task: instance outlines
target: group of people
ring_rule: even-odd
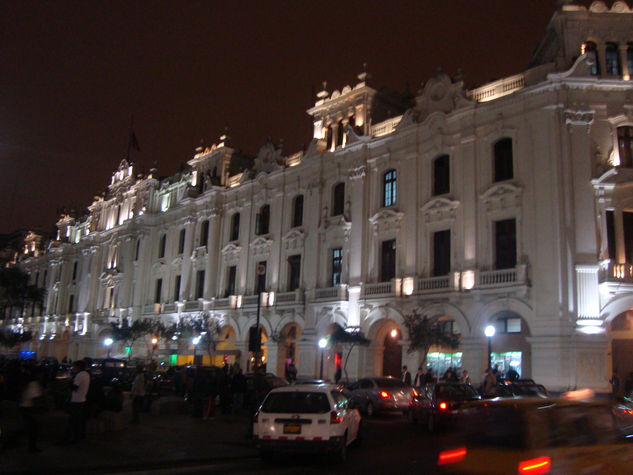
[[[419,367],[414,377],[412,378],[407,366],[406,365],[401,368],[400,380],[404,383],[412,386],[418,388],[430,383],[434,383],[438,381],[459,382],[469,384],[473,384],[467,370],[462,370],[460,375],[458,375],[458,371],[450,367],[446,370],[440,378],[436,376],[432,368],[428,368],[426,372],[424,372],[423,368]]]

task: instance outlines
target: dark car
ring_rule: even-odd
[[[375,412],[386,411],[401,411],[405,413],[408,411],[410,402],[412,399],[414,391],[412,387],[395,378],[389,377],[369,377],[362,378],[346,387],[345,392],[353,402],[355,407],[359,408],[365,415],[372,416]]]
[[[539,397],[544,398],[549,397],[549,393],[543,384],[538,384],[530,379],[520,379],[515,381],[503,380],[497,382],[496,393],[483,396],[486,397],[500,397],[505,398],[528,397]]]
[[[432,433],[439,429],[455,425],[464,414],[464,410],[469,402],[482,399],[481,397],[471,385],[463,383],[451,382],[428,383],[419,390],[418,395],[413,397],[409,413],[409,418],[413,423],[422,422],[426,423],[428,431]]]

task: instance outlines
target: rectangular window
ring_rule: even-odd
[[[256,216],[256,235],[262,235],[269,233],[270,209],[269,205],[265,205],[261,207],[260,212]]]
[[[451,235],[450,230],[442,230],[444,231],[435,232],[433,236],[433,276],[441,276],[449,274],[451,266],[451,260],[450,256],[451,250],[451,241],[450,243]]]
[[[450,193],[450,156],[445,154],[436,158],[433,163],[433,172],[434,176],[433,185],[433,195],[435,196]]]
[[[288,256],[288,291],[293,291],[300,287],[300,278],[301,256],[299,255]]]
[[[200,241],[199,246],[201,247],[206,246],[208,241],[209,227],[209,221],[207,220],[201,224]]]
[[[495,269],[504,269],[516,267],[517,261],[516,236],[516,219],[508,219],[495,222]]]
[[[622,127],[618,127],[617,132],[619,159],[619,166],[629,168],[633,167],[633,126],[624,126]]]
[[[178,254],[180,255],[184,253],[185,244],[186,230],[182,228],[179,234]]]
[[[332,277],[331,282],[332,286],[336,286],[342,283],[342,248],[336,248],[332,250]]]
[[[199,270],[198,272],[197,270],[196,285],[196,299],[201,298],[203,298],[204,294],[205,275],[205,271],[203,270]]]
[[[614,210],[606,210],[606,224],[607,238],[608,254],[608,258],[615,261],[616,255],[616,246],[615,231],[615,227]]]
[[[625,261],[628,263],[633,263],[633,212],[623,212],[623,230],[625,246]]]
[[[266,287],[266,283],[267,261],[261,261],[257,263],[256,269],[256,273],[255,292],[256,293],[264,292]]]
[[[73,265],[72,282],[76,281],[77,277],[78,266],[78,262],[76,260]]]
[[[162,278],[161,280],[160,278],[156,280],[155,293],[155,297],[154,302],[156,303],[160,303],[161,301],[162,287]]]
[[[177,275],[175,279],[174,294],[173,299],[174,301],[178,301],[180,297],[181,277],[181,275]]]
[[[383,181],[384,181],[383,187],[384,189],[383,202],[383,206],[387,207],[395,205],[396,201],[396,170],[388,170],[384,175]]]
[[[381,281],[385,282],[389,281],[395,277],[396,271],[396,239],[392,240],[382,241],[381,264]]]
[[[295,197],[294,202],[293,214],[292,227],[297,227],[302,226],[303,216],[303,195],[299,195]]]
[[[227,277],[226,296],[233,295],[235,295],[236,273],[236,266],[230,266],[227,271]]]
[[[71,294],[69,297],[68,313],[73,313],[74,311],[74,295]]]
[[[139,257],[140,249],[140,244],[141,242],[139,238],[136,242],[135,256],[134,261],[138,261]]]
[[[165,257],[166,245],[166,234],[163,234],[160,239],[159,246],[159,251],[158,256],[159,258],[163,258]]]
[[[335,186],[333,191],[333,195],[332,216],[342,215],[344,212],[345,185],[344,183],[340,183]]]
[[[506,329],[507,333],[521,333],[521,319],[519,318],[508,318],[506,321]]]
[[[240,214],[241,213],[234,213],[231,220],[231,232],[230,241],[234,241],[239,239]]]

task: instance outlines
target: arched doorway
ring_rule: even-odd
[[[492,368],[497,367],[499,372],[504,376],[511,367],[518,372],[521,378],[531,378],[531,348],[527,340],[530,335],[529,329],[525,321],[519,314],[509,311],[497,312],[490,320],[489,324],[494,326],[495,332],[490,341],[491,354],[490,356]],[[487,367],[487,360],[485,364]]]
[[[393,327],[386,335],[383,341],[384,345],[383,358],[383,370],[382,372],[383,376],[390,376],[397,377],[400,375],[402,364],[402,347],[399,341],[402,339],[402,335],[400,331],[397,327]]]
[[[611,337],[612,371],[618,374],[620,381],[621,390],[624,391],[626,386],[631,386],[633,382],[627,380],[633,373],[633,310],[627,310],[617,315],[611,322],[609,326],[609,336]]]
[[[261,336],[261,352],[259,356],[259,362],[255,361],[257,356],[254,351],[250,351],[251,356],[247,361],[247,366],[246,371],[249,372],[254,370],[257,365],[263,364],[265,365],[268,359],[267,345],[265,344],[268,340],[268,336],[266,330],[263,325],[260,324]],[[255,328],[254,324],[251,329]]]
[[[433,331],[442,342],[431,345],[427,354],[424,371],[431,369],[436,377],[441,378],[449,368],[461,375],[462,363],[462,353],[458,343],[460,339],[461,331],[456,321],[446,314],[438,317],[433,326]],[[457,347],[452,344],[457,342]]]
[[[302,332],[298,324],[293,322],[286,324],[279,334],[276,375],[287,377],[286,370],[288,366],[292,363],[297,366],[298,362],[297,360],[298,354],[296,350],[296,343],[301,336]]]
[[[236,337],[236,332],[232,327],[227,325],[222,331],[216,349],[216,354],[213,358],[212,364],[216,366],[221,366],[225,364],[233,365],[239,359],[239,350],[237,350],[235,345]]]

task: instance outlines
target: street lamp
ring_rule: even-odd
[[[113,343],[113,339],[109,337],[106,337],[103,342],[104,344],[107,348],[107,358],[110,358],[110,354],[111,346]]]
[[[488,368],[491,369],[491,340],[495,333],[495,328],[493,325],[489,325],[485,327],[484,332],[488,340]]]
[[[321,338],[318,343],[318,345],[321,350],[320,372],[320,379],[323,379],[323,374],[324,356],[324,352],[327,345],[327,339],[325,338]]]
[[[195,366],[196,362],[196,352],[197,346],[200,341],[200,337],[199,335],[192,338],[192,342],[194,346],[193,359],[193,363]]]

